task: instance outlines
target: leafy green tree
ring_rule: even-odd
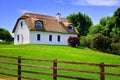
[[[101,33],[102,34],[104,29],[102,25],[98,24],[96,25],[92,25],[89,29],[89,34],[92,35],[97,33]]]
[[[113,38],[115,37],[113,36],[120,35],[120,28],[114,28],[116,27],[112,28],[112,32],[111,30],[110,34],[112,37]],[[117,34],[116,35],[116,33],[117,33]]]
[[[114,27],[112,30],[112,32],[110,33],[112,37],[111,47],[112,51],[113,54],[117,54],[120,55],[120,28],[118,28]],[[116,35],[116,33],[117,33],[117,34]]]
[[[1,28],[0,29],[0,39],[6,41],[11,41],[12,39],[12,37],[8,30]]]
[[[107,25],[107,21],[112,19],[112,17],[108,16],[106,17],[101,18],[99,22],[102,26],[106,26]]]
[[[86,36],[89,30],[89,28],[92,24],[92,20],[91,19],[88,15],[80,13],[79,11],[76,15],[75,13],[69,15],[68,17],[67,15],[67,19],[72,23],[73,23],[73,26],[77,27],[77,29],[79,32],[81,36]]]
[[[115,24],[113,19],[112,16],[110,20],[109,18],[106,22],[106,26],[104,28],[103,35],[110,37],[111,37],[110,32],[111,34],[113,27],[114,29]]]
[[[114,12],[113,17],[115,21],[115,27],[120,28],[120,7]]]
[[[115,24],[115,29],[116,27],[115,32],[116,35],[120,34],[119,32],[118,34],[118,27],[120,30],[120,7],[114,12],[113,17]]]
[[[84,38],[89,46],[89,47],[94,48],[98,50],[100,50],[110,52],[114,54],[120,54],[120,7],[114,12],[113,16],[109,17],[111,16],[107,16],[100,19],[99,24],[95,25],[92,25],[89,29],[89,33],[88,33],[86,38]],[[88,36],[88,41],[87,39]],[[89,37],[90,35],[90,39]],[[84,44],[86,44],[85,42]]]

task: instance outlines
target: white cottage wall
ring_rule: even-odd
[[[45,44],[58,45],[68,45],[68,42],[67,41],[70,36],[77,36],[77,34],[66,34],[58,33],[54,33],[39,31],[30,31],[30,44]],[[38,42],[37,38],[37,34],[40,34],[40,39]],[[49,35],[52,35],[52,41],[49,41]],[[58,36],[60,36],[60,41],[58,41]]]
[[[24,20],[19,20],[18,24],[17,25],[16,29],[14,33],[14,44],[29,44],[30,43],[29,36],[29,30]],[[19,40],[17,39],[17,35],[19,35]],[[21,23],[22,21],[22,25]]]

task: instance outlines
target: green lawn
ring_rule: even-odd
[[[120,56],[104,53],[85,48],[79,49],[81,48],[72,48],[68,46],[58,46],[42,45],[0,45],[0,55],[17,56],[21,56],[27,58],[35,58],[51,60],[55,59],[67,61],[85,62],[96,63],[104,62],[106,64],[120,64]],[[76,73],[64,71],[60,71],[57,73],[63,74],[79,76],[83,77],[94,78],[98,80],[99,80],[99,75],[88,74],[80,73]],[[67,65],[59,64],[59,67],[68,67],[78,69],[89,69],[93,71],[99,71],[99,68],[95,67],[87,67],[81,66]],[[48,72],[48,73],[53,72],[48,70],[42,69],[32,69],[28,67],[23,67],[23,69],[28,69],[37,71]],[[106,71],[111,72],[115,72],[120,74],[120,69],[116,69],[114,68],[110,69],[106,68]],[[119,80],[120,78],[120,77],[106,76],[106,80]],[[44,65],[51,65],[53,64],[41,63],[36,62],[28,61],[27,63],[33,64]],[[46,80],[52,80],[52,77],[39,76],[40,78],[44,78]],[[34,77],[38,77],[38,75],[34,75],[23,73],[23,75],[28,76]],[[59,79],[57,80],[73,80],[71,79],[57,78]],[[4,60],[8,61],[17,62],[17,61],[6,59],[4,59]],[[8,73],[13,73],[18,74],[15,72],[9,71]],[[0,69],[0,71],[6,72],[7,71],[5,70]],[[4,66],[8,66],[7,65],[1,64],[0,62],[0,65]],[[17,67],[15,66],[10,66],[9,64],[9,67]],[[27,62],[26,61],[22,61],[25,63]],[[3,59],[4,58],[0,58],[1,59],[3,60]]]

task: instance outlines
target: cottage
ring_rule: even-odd
[[[77,30],[75,29],[69,21],[64,18],[61,18],[61,14],[59,13],[55,16],[44,15],[40,14],[30,13],[25,13],[19,18],[18,19],[13,29],[14,37],[14,44],[42,44],[59,45],[68,45],[67,40],[70,36],[77,36],[79,34]]]

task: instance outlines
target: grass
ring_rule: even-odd
[[[27,58],[33,58],[44,59],[51,60],[55,59],[69,61],[84,62],[97,63],[104,62],[106,64],[120,64],[120,56],[104,53],[97,51],[92,50],[87,48],[81,48],[83,49],[77,48],[72,48],[68,46],[58,46],[42,45],[16,45],[10,44],[12,45],[0,45],[0,55],[17,56],[21,56]],[[99,75],[88,74],[80,73],[76,73],[64,71],[60,71],[57,73],[63,74],[79,76],[83,77],[94,78],[98,80],[99,80]],[[59,64],[60,67],[68,67],[78,69],[88,69],[92,70],[99,71],[99,68],[95,67],[79,66],[67,65]],[[51,73],[52,71],[44,69],[36,69],[34,68],[32,69],[28,67],[23,67],[23,69],[28,69],[38,71],[46,72]],[[109,72],[115,72],[120,74],[120,69],[110,68],[112,69],[106,68],[106,71]],[[120,78],[120,77],[118,77],[106,76],[106,80],[119,80]],[[32,61],[28,61],[27,63],[33,64],[44,65],[53,65],[51,64],[34,62]],[[46,80],[52,80],[52,77],[39,76],[40,78],[44,78]],[[23,75],[29,76],[38,77],[38,75],[34,75],[23,73]],[[8,61],[17,62],[14,60],[3,59],[7,61]],[[69,79],[58,78],[58,80],[67,80]],[[0,71],[6,72],[6,70],[4,70],[0,69]],[[13,73],[18,74],[15,72],[10,71],[9,73]],[[0,64],[0,65],[4,66],[8,66],[7,65]],[[9,66],[11,68],[17,66]],[[22,61],[25,63],[27,62],[26,61]],[[3,60],[2,58],[1,59]]]

